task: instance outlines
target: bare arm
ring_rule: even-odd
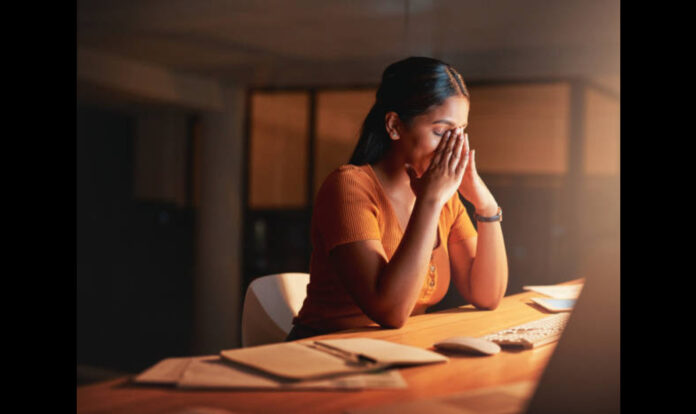
[[[491,310],[496,308],[504,296],[507,287],[508,273],[507,258],[500,223],[479,223],[478,230],[478,236],[463,240],[449,245],[450,260],[453,280],[460,293],[466,301],[478,308]]]
[[[483,309],[495,309],[504,295],[507,287],[508,275],[508,264],[502,231],[500,222],[478,222],[478,236],[450,244],[450,261],[455,283],[464,298],[478,308]],[[477,214],[484,216],[492,216],[496,214],[498,206],[492,195],[478,175],[475,162],[475,151],[472,151],[472,156],[459,189],[463,196],[474,204]],[[468,136],[465,147],[468,151]]]
[[[437,224],[442,206],[435,203],[421,202],[417,200],[401,242],[390,261],[388,261],[381,242],[377,240],[367,240],[347,244],[336,247],[330,253],[331,260],[344,285],[368,317],[382,326],[397,328],[403,325],[414,308],[427,272],[427,267],[436,235]]]
[[[422,177],[416,177],[414,171],[409,170],[413,189],[416,194],[416,201],[403,237],[391,260],[388,261],[380,240],[368,240],[351,243],[334,248],[330,253],[330,258],[337,274],[346,288],[366,315],[383,327],[402,327],[413,310],[423,284],[436,235],[437,226],[441,210],[447,200],[453,195],[461,181],[466,163],[461,157],[463,138],[461,131],[453,131],[441,140],[429,167]]]

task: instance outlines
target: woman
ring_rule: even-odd
[[[404,325],[410,315],[420,314],[443,298],[452,278],[461,295],[478,309],[495,309],[506,291],[508,268],[501,227],[502,211],[476,171],[475,150],[470,151],[466,131],[470,103],[468,91],[460,75],[448,64],[432,58],[413,57],[391,64],[384,72],[374,105],[364,121],[359,140],[349,163],[332,172],[323,183],[316,197],[311,224],[311,239],[313,247],[307,296],[287,340],[293,340],[340,330],[377,324],[385,328],[398,328]],[[478,234],[456,192],[475,205],[475,218],[479,221]]]

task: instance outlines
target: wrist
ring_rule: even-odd
[[[502,222],[502,209],[498,206],[495,214],[493,215],[487,215],[485,216],[477,214],[479,213],[474,213],[474,218],[477,222],[490,223],[498,222]]]
[[[440,210],[444,207],[445,202],[436,197],[416,197],[416,203],[414,207],[418,206],[421,208]]]
[[[484,217],[488,217],[496,215],[498,212],[499,207],[497,203],[492,203],[481,207],[477,206],[475,208],[475,213],[480,216]]]

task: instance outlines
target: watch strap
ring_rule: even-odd
[[[474,218],[476,221],[483,222],[502,222],[502,208],[498,206],[498,210],[494,216],[487,217],[481,216],[475,213],[474,214]]]

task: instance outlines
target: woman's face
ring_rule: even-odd
[[[437,147],[445,132],[460,127],[465,129],[468,125],[469,99],[463,96],[451,96],[440,105],[426,113],[414,117],[410,126],[400,131],[399,138],[395,143],[403,154],[407,163],[411,164],[420,176],[427,169]]]

